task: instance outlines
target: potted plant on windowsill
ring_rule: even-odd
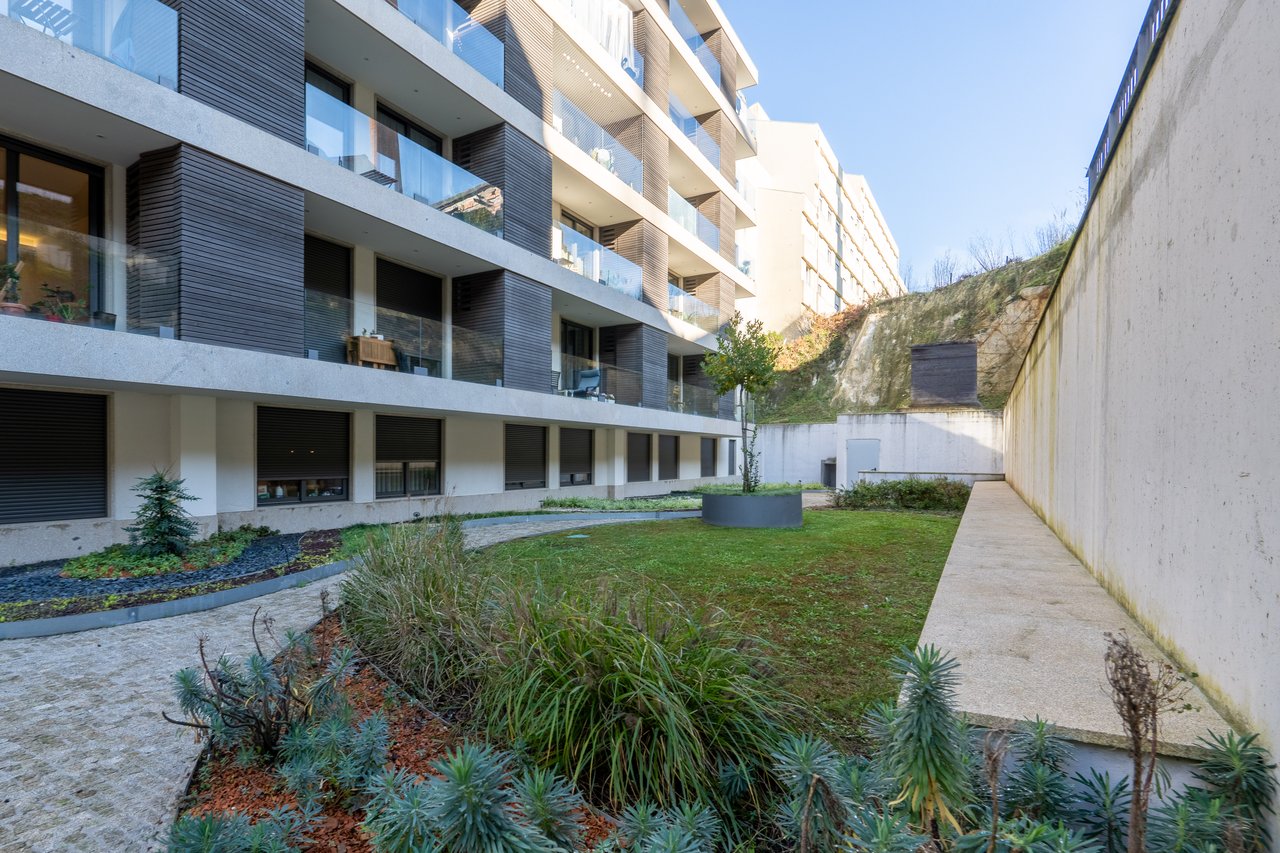
[[[29,310],[27,305],[20,303],[20,296],[18,288],[21,269],[23,265],[21,261],[15,264],[8,264],[0,265],[0,314],[15,316],[25,316]]]
[[[703,363],[703,371],[712,381],[719,396],[737,391],[743,453],[741,492],[725,494],[703,494],[703,522],[714,526],[748,528],[770,528],[801,527],[803,522],[803,499],[802,492],[757,494],[756,490],[760,484],[759,457],[755,449],[756,429],[750,420],[750,400],[773,386],[777,380],[776,364],[781,344],[777,335],[765,332],[760,320],[745,322],[739,313],[718,333],[718,352],[707,354]]]
[[[85,318],[87,305],[85,301],[76,299],[76,295],[71,291],[51,288],[47,285],[41,285],[46,297],[33,306],[41,311],[47,321],[63,323],[76,323]]]

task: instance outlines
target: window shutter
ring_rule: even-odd
[[[679,478],[679,437],[675,435],[659,435],[659,480],[674,480]]]
[[[705,478],[716,477],[716,438],[701,438],[701,476]]]
[[[0,388],[0,409],[8,453],[0,464],[0,524],[106,517],[107,513],[107,400],[106,396]]]
[[[440,461],[442,421],[436,419],[378,415],[376,419],[376,462]]]
[[[507,424],[505,428],[505,478],[507,490],[546,488],[547,457],[546,448],[547,440],[546,427],[517,424]]]
[[[350,249],[307,234],[304,245],[304,277],[306,289],[346,299],[351,299],[352,261],[352,253]]]
[[[379,258],[376,270],[378,307],[433,320],[440,321],[442,317],[442,280],[434,276]]]
[[[647,482],[652,480],[651,460],[652,456],[652,439],[650,434],[642,433],[627,433],[627,482]]]
[[[561,428],[560,433],[560,475],[591,475],[593,471],[593,430],[579,429]]]
[[[258,480],[275,480],[322,478],[348,478],[350,473],[350,419],[348,413],[259,407],[258,412]]]

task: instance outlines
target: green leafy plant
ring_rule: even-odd
[[[1179,797],[1162,803],[1153,810],[1149,818],[1148,849],[1165,853],[1214,853],[1243,849],[1242,828],[1221,799],[1198,789],[1188,789]],[[1228,833],[1235,833],[1236,846],[1230,846],[1227,842]]]
[[[742,492],[751,493],[759,483],[758,460],[755,449],[755,430],[751,426],[748,402],[753,397],[767,392],[777,381],[776,363],[781,349],[781,338],[775,334],[766,332],[760,320],[745,322],[740,313],[735,313],[734,317],[718,334],[718,351],[705,355],[702,368],[714,385],[716,393],[722,395],[737,391],[739,398],[740,421],[744,459]]]
[[[784,832],[800,852],[836,850],[843,840],[854,804],[841,782],[840,757],[828,743],[809,735],[798,735],[787,738],[774,755],[774,772],[786,793],[780,808],[780,823]]]
[[[192,543],[184,555],[169,554],[151,555],[140,554],[131,546],[117,545],[67,561],[60,573],[62,577],[86,579],[145,577],[181,571],[196,571],[228,563],[240,557],[251,543],[260,538],[277,532],[269,528],[244,526],[235,530],[218,532],[204,540]]]
[[[947,512],[963,512],[967,504],[972,488],[963,483],[942,478],[928,479],[911,479],[876,482],[860,481],[836,490],[833,495],[833,506],[840,509],[861,510],[901,510]]]
[[[954,849],[957,853],[1099,853],[1100,848],[1081,834],[1060,823],[1042,823],[1026,818],[1018,818],[1000,821],[994,835],[989,830],[967,834],[957,839]]]
[[[335,714],[310,725],[297,721],[282,739],[280,753],[284,760],[279,770],[288,788],[295,793],[300,803],[319,803],[331,797],[349,806],[368,788],[369,782],[381,772],[387,760],[389,739],[388,722],[382,713],[374,713],[358,724],[351,723],[345,714]]]
[[[1257,734],[1239,735],[1230,731],[1225,737],[1212,733],[1200,740],[1210,754],[1198,763],[1192,773],[1211,795],[1220,797],[1225,806],[1244,823],[1244,840],[1249,851],[1269,850],[1271,841],[1267,818],[1273,814],[1276,794],[1275,766],[1264,747],[1259,744]]]
[[[1088,775],[1078,774],[1073,778],[1079,792],[1080,804],[1077,810],[1077,823],[1082,827],[1086,837],[1098,844],[1102,853],[1122,853],[1126,850],[1127,824],[1131,793],[1128,777],[1123,776],[1113,782],[1109,773],[1101,773],[1091,769]]]
[[[171,828],[168,841],[168,853],[292,853],[301,849],[311,817],[294,809],[286,808],[272,811],[264,818],[254,821],[242,814],[183,816]]]
[[[20,297],[19,286],[22,263],[0,264],[0,302],[19,304]]]
[[[1063,772],[1070,755],[1069,747],[1056,735],[1053,725],[1037,717],[1034,721],[1027,721],[1021,724],[1011,741],[1010,748],[1019,760],[1009,777],[1005,797],[1008,806],[1014,815],[1042,822],[1063,821],[1072,814],[1073,792],[1069,780]]]
[[[585,806],[584,800],[568,781],[551,771],[543,768],[531,768],[520,774],[514,784],[517,798],[523,817],[549,839],[562,847],[571,849],[577,846],[582,830],[579,814]]]
[[[182,490],[184,480],[170,477],[167,471],[156,471],[151,475],[140,479],[132,491],[143,499],[135,514],[135,524],[124,529],[130,534],[130,543],[135,553],[142,556],[181,555],[185,553],[198,531],[197,525],[182,505],[183,501],[196,500],[194,496]]]

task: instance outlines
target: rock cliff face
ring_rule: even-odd
[[[910,405],[910,346],[956,340],[973,340],[978,343],[979,399],[986,408],[1001,408],[1006,400],[1066,256],[1066,243],[1039,257],[1016,262],[927,293],[917,293],[832,317],[815,319],[808,333],[787,345],[780,363],[784,375],[775,390],[756,406],[760,422],[819,422],[832,420],[840,413],[893,411]]]

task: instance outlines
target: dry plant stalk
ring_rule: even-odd
[[[1145,853],[1146,819],[1156,771],[1160,716],[1165,713],[1178,712],[1188,708],[1185,699],[1189,688],[1184,678],[1168,663],[1148,660],[1133,644],[1124,631],[1117,634],[1105,633],[1108,645],[1105,657],[1107,679],[1111,688],[1113,702],[1119,714],[1129,743],[1128,748],[1132,762],[1132,794],[1129,819],[1128,853]]]
[[[987,853],[996,853],[1000,816],[1000,777],[1009,745],[1008,737],[1004,732],[990,731],[984,739],[983,748],[984,770],[990,793],[992,818]]]

